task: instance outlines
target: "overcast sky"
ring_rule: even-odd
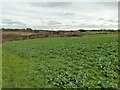
[[[116,2],[3,2],[2,5],[2,13],[0,16],[1,18],[2,16],[2,27],[7,28],[25,28],[40,29],[44,29],[63,30],[67,30],[90,29],[113,29],[117,29],[118,27],[118,3]]]

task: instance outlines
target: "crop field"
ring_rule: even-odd
[[[11,87],[14,88],[53,88],[57,87],[68,88],[106,88],[110,87],[114,88],[118,88],[118,83],[119,79],[118,74],[118,35],[116,34],[100,34],[96,35],[86,35],[82,37],[65,37],[47,38],[43,38],[27,40],[23,40],[10,42],[3,43],[2,48],[2,76],[3,74],[2,81],[2,87],[5,88]]]

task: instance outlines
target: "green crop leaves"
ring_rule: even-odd
[[[51,87],[72,88],[102,88],[109,88],[107,87],[117,88],[118,82],[118,69],[119,71],[118,64],[118,41],[117,34],[107,34],[101,35],[103,34],[99,35],[87,35],[83,37],[67,38],[50,38],[38,39],[19,41],[12,42],[8,42],[3,44],[3,53],[4,65],[5,69],[3,71],[3,75],[5,72],[4,78],[3,76],[3,81],[6,80],[5,78],[9,79],[9,74],[5,74],[8,72],[7,67],[8,63],[6,62],[8,61],[11,63],[15,61],[18,66],[16,65],[15,69],[16,73],[25,73],[20,76],[17,74],[15,74],[14,78],[18,78],[20,84],[17,83],[17,79],[14,79],[13,81],[15,85],[13,86],[18,87]],[[16,59],[10,60],[11,56],[9,54],[9,58],[5,58],[7,53],[11,54],[15,57],[19,57],[21,62],[20,63],[18,59],[16,62]],[[7,84],[10,81],[7,81],[3,83],[4,87],[8,87]],[[22,72],[24,66],[25,68],[25,72]],[[16,71],[17,67],[19,67],[19,71]],[[8,52],[6,53],[4,51],[4,50]]]

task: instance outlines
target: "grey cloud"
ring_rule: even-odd
[[[78,22],[72,22],[74,24]]]
[[[61,16],[64,17],[75,16],[76,14],[72,12],[60,12],[53,15],[57,16]]]
[[[41,30],[44,29],[55,29],[56,28],[57,29],[61,27],[60,25],[39,25],[37,26],[32,26],[32,28],[41,29]]]
[[[72,25],[65,25],[66,27],[70,27],[75,28],[73,27],[78,28],[105,28],[109,26],[110,27],[112,25],[107,25],[99,24],[101,25],[91,24],[86,24],[82,23],[84,24],[79,24],[75,25],[71,24]]]
[[[46,23],[43,21],[41,21],[41,23]]]
[[[2,19],[2,24],[11,25],[15,25],[24,26],[27,25],[22,22],[16,21],[9,19]]]
[[[100,18],[97,20],[106,20],[104,18]]]
[[[89,29],[96,28],[102,28],[100,29],[104,28],[102,29],[107,28],[111,28],[115,27],[116,29],[117,25],[109,24],[110,25],[105,25],[99,24],[101,25],[89,24],[78,24],[76,25],[70,24],[66,25],[43,25],[35,26],[32,28],[45,29],[75,29],[86,28],[84,29],[89,28]]]
[[[86,28],[107,28],[116,27],[116,25],[114,24],[110,25],[112,24],[106,25],[102,24],[98,25],[94,24],[81,24],[78,26]]]
[[[32,6],[41,7],[39,6],[46,7],[52,7],[50,8],[59,7],[65,7],[71,5],[71,2],[32,2],[31,4]]]
[[[116,23],[119,21],[117,20],[113,20],[111,19],[106,21]]]
[[[63,13],[63,15],[68,16],[74,15],[76,14],[69,12],[65,12],[67,13]]]
[[[97,19],[105,22],[110,22],[117,23],[119,21],[117,20],[109,19],[109,20],[104,18],[101,18]]]
[[[55,21],[50,21],[49,20],[48,25],[57,25],[62,24],[62,23]]]
[[[100,5],[102,6],[100,7],[108,7],[110,9],[117,9],[118,5],[118,3],[116,2],[98,2],[100,3],[96,2]]]
[[[105,25],[101,25],[89,24],[80,24],[81,27],[90,28],[98,28],[107,27]]]
[[[73,2],[29,2],[31,3],[26,2],[25,7],[24,9],[24,4],[20,3],[11,5],[11,4],[7,3],[9,4],[4,5],[3,12],[3,18],[12,18],[10,19],[3,19],[2,21],[2,25],[10,26],[14,27],[19,26],[23,27],[25,24],[26,22],[30,27],[34,26],[36,27],[40,24],[42,26],[38,26],[41,28],[44,27],[42,28],[56,27],[56,28],[60,27],[62,28],[66,27],[77,28],[75,27],[82,28],[80,27],[89,28],[94,28],[98,27],[102,28],[103,27],[107,27],[109,23],[109,25],[111,28],[112,26],[112,25],[110,26],[110,24],[116,24],[117,20],[113,18],[117,16],[117,14],[116,3],[105,3],[105,2],[96,4],[98,3],[94,2],[95,3],[86,3],[88,2],[83,3]],[[21,18],[21,21],[17,21],[17,18]],[[66,26],[63,24],[72,24],[70,25]],[[93,21],[96,21],[96,23],[93,23]],[[35,26],[35,22],[36,23],[38,24]],[[96,12],[99,11],[100,13]],[[84,23],[82,24],[80,24],[80,23]],[[27,22],[30,21],[32,22]],[[98,25],[101,24],[103,25]],[[79,24],[78,26],[78,22]],[[110,17],[112,18],[109,18]],[[112,20],[109,20],[110,19]],[[68,22],[70,23],[67,23]],[[104,24],[105,23],[107,24]]]

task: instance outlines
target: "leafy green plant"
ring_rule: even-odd
[[[72,37],[47,38],[39,39],[27,40],[21,41],[7,42],[3,44],[3,87],[9,87],[10,79],[11,75],[9,71],[14,71],[12,75],[12,82],[14,87],[54,87],[71,88],[75,87],[76,88],[80,87],[83,88],[106,88],[108,87],[117,88],[118,82],[118,51],[118,41],[117,34],[102,34],[98,35],[86,35],[82,37],[78,37],[70,38]]]

